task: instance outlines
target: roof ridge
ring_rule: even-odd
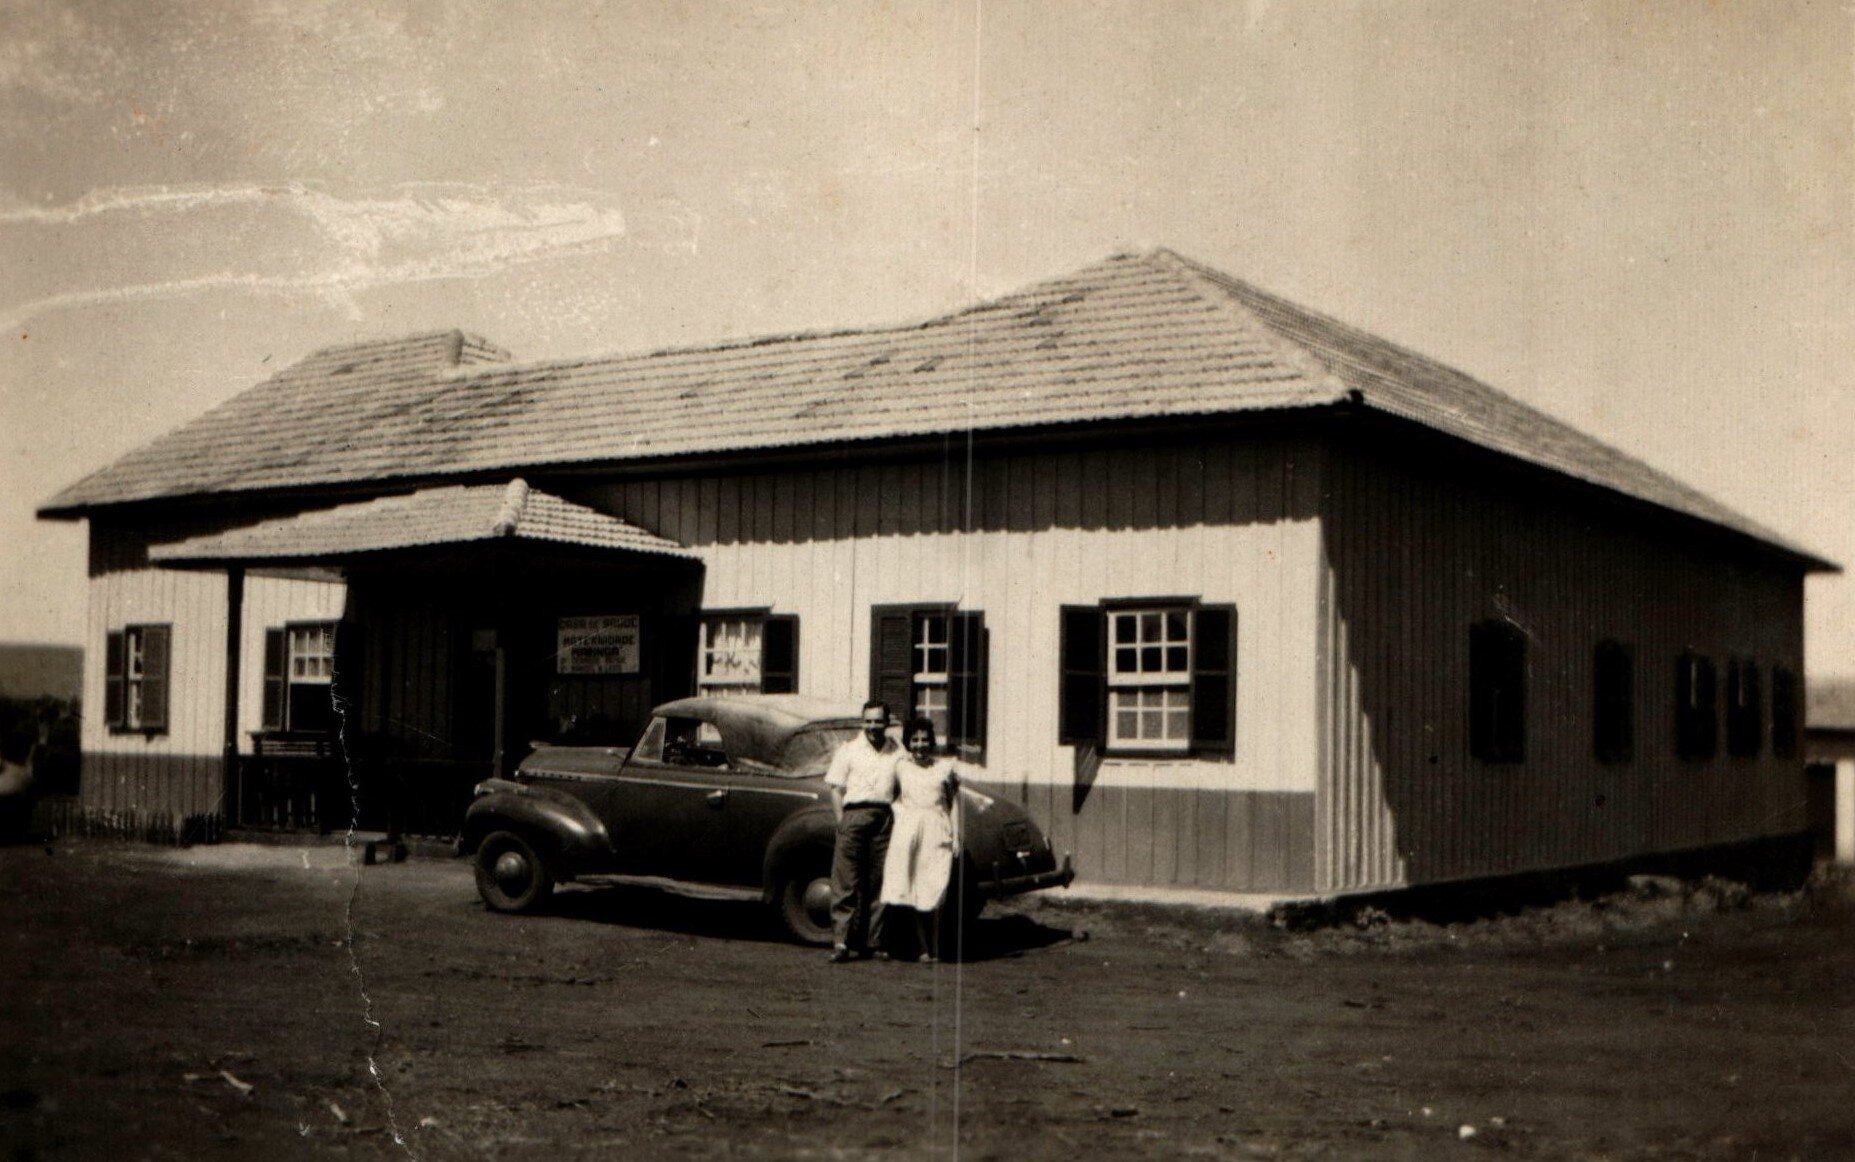
[[[509,481],[504,493],[502,504],[492,525],[492,535],[505,537],[514,535],[520,525],[529,501],[530,487],[522,477],[515,477]]]
[[[313,349],[288,367],[281,369],[278,375],[312,363],[326,362],[341,358],[359,358],[419,347],[426,344],[445,343],[450,363],[460,364],[465,349],[475,346],[502,354],[506,358],[513,358],[504,348],[481,335],[454,327],[414,332],[397,336],[331,344]]]
[[[1336,401],[1346,397],[1348,388],[1335,372],[1334,368],[1308,347],[1283,335],[1265,319],[1234,296],[1220,281],[1220,273],[1181,255],[1167,247],[1159,246],[1142,257],[1170,268],[1203,301],[1240,319],[1248,325],[1246,329],[1266,344],[1277,357],[1308,375],[1311,380],[1331,390]]]

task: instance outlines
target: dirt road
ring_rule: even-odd
[[[1504,1156],[1552,1158],[1830,1158],[1855,1156],[1855,919],[1842,896],[1717,901],[1713,896],[1583,905],[1461,929],[1400,924],[1299,935],[1234,921],[1133,911],[1025,906],[982,921],[966,964],[826,964],[821,953],[778,942],[751,908],[613,890],[565,892],[552,915],[518,920],[482,911],[464,865],[436,860],[361,869],[336,848],[155,848],[83,844],[0,849],[1,1139],[15,1157],[517,1157],[1408,1158]]]

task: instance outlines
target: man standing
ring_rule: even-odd
[[[881,918],[878,900],[897,783],[894,768],[902,749],[886,735],[890,711],[886,703],[874,699],[863,706],[860,735],[840,745],[825,776],[837,817],[832,873],[834,946],[829,960],[837,964],[865,954],[880,940]]]

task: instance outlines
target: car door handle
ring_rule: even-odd
[[[709,806],[719,808],[723,806],[728,795],[728,791],[724,789],[710,792],[705,796],[705,800]]]

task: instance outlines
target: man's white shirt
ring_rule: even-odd
[[[859,733],[857,737],[840,744],[824,777],[827,784],[842,790],[845,805],[888,804],[895,799],[897,788],[895,764],[903,750],[893,739],[885,738],[882,749],[873,748],[865,735]]]

